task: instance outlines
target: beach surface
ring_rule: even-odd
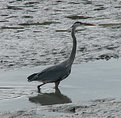
[[[61,82],[60,87],[59,85],[59,90],[55,91],[52,84],[48,84],[42,87],[41,92],[42,93],[38,93],[36,87],[40,82],[33,82],[29,83],[27,80],[27,76],[32,73],[39,71],[46,67],[43,67],[40,66],[32,68],[25,68],[7,71],[1,71],[0,74],[1,74],[0,79],[1,80],[0,87],[0,116],[4,118],[22,117],[26,118],[30,117],[31,118],[37,117],[39,118],[40,116],[44,118],[49,117],[59,117],[57,118],[75,117],[79,118],[80,117],[86,118],[97,117],[103,117],[105,118],[110,117],[112,118],[113,116],[117,117],[121,115],[121,96],[120,92],[121,82],[121,72],[120,74],[121,66],[121,59],[112,59],[108,61],[98,61],[73,65],[71,74],[68,78]]]
[[[121,1],[119,0],[55,0],[1,0],[0,3],[0,118],[54,118],[93,118],[121,118],[121,94],[120,90],[121,86],[121,58]],[[77,44],[77,48],[76,57],[73,64],[72,71],[69,77],[60,83],[59,90],[54,91],[54,84],[48,84],[43,86],[40,93],[37,92],[37,86],[40,82],[28,82],[27,77],[35,72],[39,72],[46,67],[57,64],[65,60],[69,57],[72,47],[71,33],[66,30],[72,26],[72,24],[77,21],[96,24],[96,27],[79,27],[76,32]]]

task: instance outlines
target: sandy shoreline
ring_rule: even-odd
[[[40,106],[38,107],[26,110],[17,111],[11,112],[0,113],[0,116],[3,118],[36,118],[54,118],[52,117],[61,118],[120,118],[121,114],[121,100],[111,99],[99,99],[97,100],[85,103],[79,104],[71,104],[57,105],[53,105],[41,107]]]

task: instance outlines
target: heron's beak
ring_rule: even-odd
[[[96,24],[87,23],[83,23],[83,25],[88,26],[96,26]]]

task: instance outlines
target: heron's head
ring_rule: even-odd
[[[95,24],[87,23],[79,22],[75,22],[72,26],[72,28],[75,28],[79,26],[97,26]]]

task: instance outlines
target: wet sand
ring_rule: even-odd
[[[115,60],[117,59],[112,59],[108,61],[98,61],[73,65],[72,72],[70,76],[65,80],[61,82],[58,92],[53,89],[54,84],[48,84],[42,87],[41,92],[42,93],[37,93],[37,91],[36,86],[40,83],[36,82],[30,83],[26,79],[29,74],[40,71],[46,67],[24,68],[8,71],[1,71],[0,74],[1,74],[0,79],[1,80],[0,85],[0,116],[4,118],[17,117],[26,117],[24,118],[33,117],[40,117],[40,116],[44,118],[47,117],[59,117],[57,118],[64,117],[78,117],[76,118],[82,117],[86,118],[92,117],[96,117],[100,116],[101,117],[116,116],[121,115],[120,111],[121,107],[121,99],[120,101],[121,96],[120,92],[121,82],[121,72],[120,74],[121,66],[121,59]]]
[[[121,93],[120,95],[121,80],[120,78],[121,62],[121,52],[121,4],[120,0],[85,0],[80,1],[70,0],[44,0],[36,1],[28,0],[24,1],[20,0],[2,0],[0,3],[0,8],[1,12],[0,17],[0,88],[0,117],[3,118],[30,118],[44,118],[59,117],[57,118],[70,117],[94,118],[100,117],[109,118],[121,116],[120,109],[121,104],[120,103]],[[30,83],[27,82],[27,76],[35,72],[40,71],[48,65],[53,64],[51,65],[57,64],[68,58],[69,55],[72,48],[71,36],[67,30],[75,21],[88,22],[96,24],[98,25],[95,27],[83,27],[77,30],[76,36],[78,44],[76,57],[74,63],[71,75],[59,85],[59,91],[54,91],[53,84],[49,84],[42,87],[42,93],[37,93],[36,87],[39,83],[38,82]],[[108,60],[110,61],[103,61]],[[89,62],[94,61],[96,62]]]

